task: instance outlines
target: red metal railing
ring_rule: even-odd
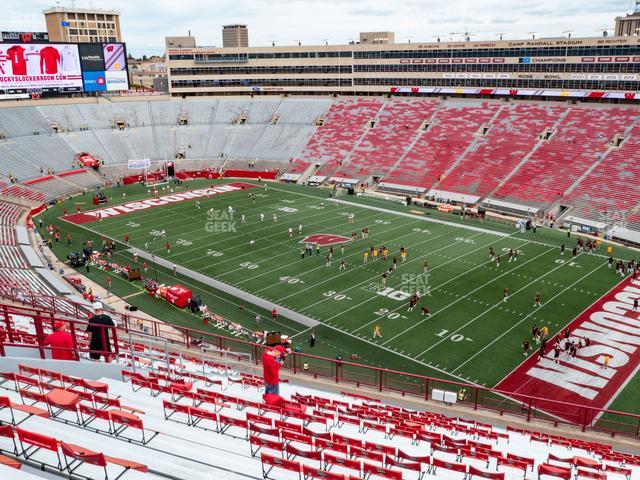
[[[545,398],[532,397],[463,383],[321,357],[305,353],[293,352],[286,360],[284,366],[290,373],[311,378],[330,379],[336,383],[344,383],[372,388],[380,392],[393,392],[404,396],[430,400],[433,389],[439,389],[460,392],[463,388],[466,392],[463,400],[457,403],[474,410],[482,410],[517,416],[528,421],[539,420],[555,426],[563,424],[578,426],[584,431],[604,432],[613,435],[640,437],[640,415],[577,405]],[[172,344],[184,349],[196,345],[203,340],[222,350],[250,353],[256,365],[260,364],[262,352],[267,347],[255,343],[186,327],[180,327],[121,313],[111,313],[119,328],[125,332],[145,330],[148,334],[168,340]],[[13,331],[9,319],[13,313],[32,317],[37,324],[47,322],[52,325],[55,320],[69,320],[69,318],[32,308],[0,305],[0,324],[5,326],[7,340],[15,339],[25,334]],[[33,339],[36,348],[41,348],[42,335],[36,334]],[[71,319],[77,326],[86,325],[86,320]],[[118,336],[114,329],[113,343],[117,350]],[[0,353],[3,353],[3,340],[0,340]],[[37,327],[35,331],[41,331],[43,327]]]

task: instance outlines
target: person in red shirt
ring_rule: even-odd
[[[166,247],[167,254],[170,254],[170,249],[171,247],[170,242],[166,242],[165,248]]]
[[[43,345],[51,347],[51,357],[55,360],[76,360],[72,337],[70,333],[66,331],[66,322],[57,321],[54,325],[54,332],[45,338]]]
[[[277,309],[274,307],[272,310],[271,315],[272,313],[272,320],[275,321],[277,320],[278,314]]]
[[[279,372],[285,357],[287,351],[285,347],[281,345],[279,345],[272,349],[266,349],[262,357],[263,371],[263,376],[265,384],[265,388],[264,395],[271,394],[279,395]]]
[[[128,246],[129,242],[129,235],[127,234],[125,234],[124,239],[125,242]]]

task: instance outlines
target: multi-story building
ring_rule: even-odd
[[[85,42],[122,42],[119,11],[112,10],[59,7],[55,7],[43,11],[50,42],[68,42],[72,43]]]
[[[165,85],[167,81],[167,71],[165,61],[165,57],[159,56],[154,56],[144,60],[129,59],[128,64],[129,72],[131,79],[130,83],[132,87],[140,87],[157,89],[158,85]],[[163,79],[158,83],[157,79]],[[166,91],[166,87],[165,89],[161,91]]]
[[[248,32],[247,25],[235,24],[237,25],[224,25],[222,30],[223,48],[248,47],[249,43],[248,36]]]
[[[640,37],[610,37],[606,37],[462,42],[256,47],[246,48],[220,48],[201,46],[182,48],[168,48],[166,53],[170,92],[173,96],[243,94],[386,94],[390,93],[530,96],[549,97],[602,97],[632,99],[640,89]]]
[[[636,36],[640,34],[640,1],[637,1],[635,11],[629,12],[625,17],[615,17],[615,36]]]

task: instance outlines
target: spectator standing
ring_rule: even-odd
[[[278,345],[272,349],[266,349],[262,357],[263,371],[263,375],[265,386],[264,394],[272,394],[279,395],[279,372],[287,352],[287,350],[283,345]]]
[[[90,358],[98,361],[103,353],[107,363],[111,360],[108,352],[111,352],[111,345],[109,335],[108,327],[115,327],[115,324],[110,316],[104,313],[102,302],[95,302],[93,305],[94,311],[94,315],[89,319],[89,323],[86,330],[90,335],[89,349],[90,351]]]
[[[72,336],[66,329],[66,322],[56,321],[54,324],[54,332],[47,336],[44,341],[43,345],[51,347],[51,358],[54,360],[76,360],[76,359]]]
[[[309,341],[309,346],[313,348],[315,344],[316,339],[315,332],[313,329],[310,334]]]

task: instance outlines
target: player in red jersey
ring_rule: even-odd
[[[167,241],[165,247],[168,254],[170,254],[170,249],[171,247],[170,242]]]

